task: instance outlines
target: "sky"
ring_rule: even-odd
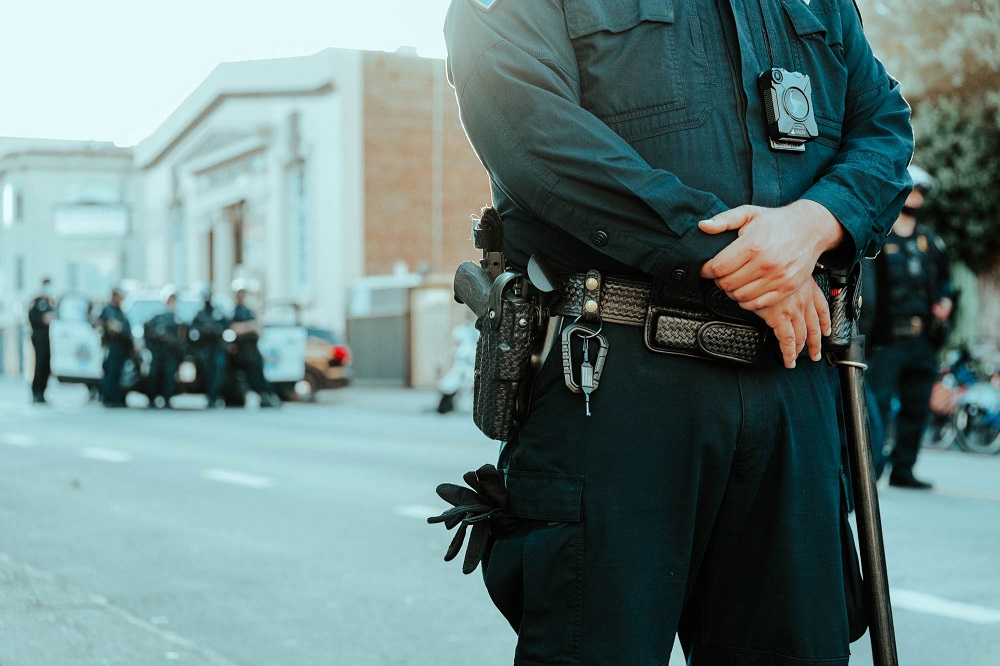
[[[3,35],[0,39],[0,137],[8,136],[112,141],[126,147],[148,137],[220,62],[308,55],[329,47],[394,51],[401,46],[416,47],[420,55],[444,57],[442,26],[449,0],[169,0],[15,0],[3,3]]]

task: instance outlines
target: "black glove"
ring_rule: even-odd
[[[463,565],[463,574],[470,574],[476,569],[485,555],[491,522],[500,520],[507,506],[508,498],[502,474],[492,465],[487,464],[475,471],[467,472],[463,478],[471,489],[447,483],[439,485],[436,490],[439,496],[454,507],[437,516],[428,518],[428,523],[433,524],[443,522],[448,529],[459,528],[444,557],[445,562],[454,559],[462,547],[468,526],[473,526]]]

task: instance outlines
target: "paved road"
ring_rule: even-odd
[[[24,385],[0,380],[0,666],[154,665],[171,663],[212,665],[429,665],[510,664],[515,636],[490,603],[477,574],[462,577],[457,564],[440,561],[451,535],[423,518],[444,508],[432,488],[495,458],[496,446],[477,433],[466,414],[440,416],[431,412],[435,396],[421,392],[353,387],[330,395],[323,405],[289,405],[281,410],[202,411],[196,397],[175,413],[134,409],[108,412],[84,403],[84,394],[71,387],[57,387],[50,409],[26,406]],[[1000,457],[982,458],[959,453],[926,451],[917,470],[938,483],[939,490],[930,494],[886,488],[882,494],[902,665],[1000,665]],[[871,663],[863,640],[853,646],[857,664]]]

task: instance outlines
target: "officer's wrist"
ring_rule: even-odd
[[[832,212],[818,202],[808,199],[801,199],[792,204],[801,220],[810,227],[819,254],[829,252],[839,247],[844,240],[845,232],[843,227]]]

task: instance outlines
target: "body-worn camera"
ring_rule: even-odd
[[[757,80],[763,96],[770,146],[774,150],[803,152],[805,148],[804,144],[818,136],[818,130],[813,109],[810,76],[796,72],[790,72],[782,68],[773,67],[760,75]]]

